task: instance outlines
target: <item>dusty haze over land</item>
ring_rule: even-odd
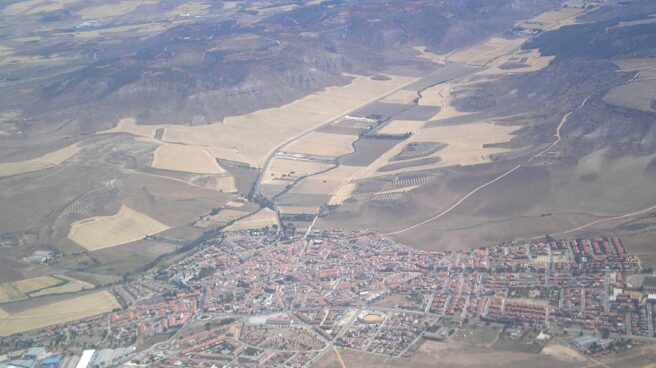
[[[216,268],[190,266],[190,276],[164,280],[162,275],[210,247],[218,247],[228,236],[261,244],[241,249],[239,270],[267,249],[300,242],[310,247],[332,229],[358,232],[366,229],[417,251],[469,253],[478,248],[510,243],[570,239],[612,239],[616,257],[628,252],[640,258],[640,273],[656,265],[656,3],[648,0],[457,0],[195,1],[173,0],[11,0],[0,4],[0,336],[36,332],[60,324],[73,350],[84,346],[66,326],[81,318],[108,317],[108,333],[99,342],[110,344],[112,311],[132,311],[144,289],[149,302],[178,303],[179,315],[199,316],[208,291],[190,290],[188,282],[209,276]],[[260,359],[278,366],[344,366],[427,366],[438,356],[448,367],[480,366],[464,357],[469,346],[476,347],[475,355],[511,366],[594,363],[568,344],[541,345],[539,360],[529,349],[500,357],[505,331],[472,333],[481,341],[455,331],[448,349],[413,343],[390,358],[371,355],[374,336],[366,337],[363,349],[348,349],[338,335],[300,335],[292,355],[264,359],[259,350],[273,352],[280,342],[246,322],[238,328],[252,356],[229,364]],[[265,305],[278,303],[292,292],[281,285],[295,278],[296,264],[282,277],[251,288],[250,275],[235,287],[262,293]],[[173,320],[134,339],[144,358],[157,343],[177,345]],[[553,290],[517,292],[509,287],[503,298],[534,298],[547,305],[545,321],[574,292],[563,288],[558,302]],[[338,277],[326,265],[314,277],[333,284],[323,299],[339,298],[361,274]],[[456,294],[446,298],[440,318],[449,313],[448,303],[463,303],[462,318],[478,290],[464,292],[464,278]],[[334,319],[349,327],[365,309],[325,311],[321,323]],[[393,308],[417,301],[406,295],[387,298],[378,308]],[[439,300],[432,296],[421,303],[425,318]],[[364,313],[362,320],[373,325],[387,317]],[[605,274],[606,299],[617,296]],[[547,264],[561,256],[555,244]],[[238,303],[242,295],[233,294],[224,303]],[[629,367],[610,360],[599,366]],[[152,276],[156,284],[134,286]],[[381,265],[376,272],[392,272],[391,266]],[[651,316],[651,307],[635,312]],[[487,317],[491,303],[479,314]],[[384,323],[374,335],[384,335]]]

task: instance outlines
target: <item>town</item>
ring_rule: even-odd
[[[143,277],[113,286],[112,292],[125,308],[92,318],[11,336],[0,341],[4,354],[0,367],[32,367],[41,366],[86,367],[131,363],[159,367],[192,366],[267,366],[308,367],[335,347],[395,357],[409,357],[424,340],[444,341],[471,324],[497,329],[503,336],[544,346],[551,334],[568,335],[573,348],[592,356],[653,341],[654,329],[652,275],[642,270],[638,257],[628,254],[619,238],[573,239],[515,243],[465,251],[429,252],[413,249],[369,231],[315,230],[291,239],[281,239],[276,227],[220,234],[166,266],[162,266]],[[83,352],[81,358],[68,352]]]

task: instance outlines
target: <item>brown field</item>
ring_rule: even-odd
[[[383,99],[382,102],[390,103],[407,104],[412,104],[413,100],[419,97],[417,91],[405,90],[400,90]]]
[[[378,130],[378,133],[385,134],[403,134],[409,132],[413,133],[417,131],[424,126],[425,122],[424,121],[404,120],[394,120],[389,123],[385,125],[382,129]]]
[[[541,56],[539,49],[532,49],[530,50],[524,50],[497,58],[488,64],[489,67],[475,74],[480,75],[500,74],[504,75],[529,72],[538,71],[548,66],[555,56]],[[512,64],[517,66],[510,68],[505,68],[503,67]]]
[[[98,216],[74,222],[71,226],[68,236],[68,238],[84,248],[92,251],[132,242],[143,238],[148,235],[152,235],[163,231],[169,228],[169,227],[143,214],[123,205],[115,215],[107,216]]]
[[[2,12],[5,15],[32,15],[44,12],[49,12],[63,9],[67,5],[76,3],[80,0],[29,0],[27,1],[23,1],[12,4],[4,8]]]
[[[471,114],[466,112],[460,112],[450,104],[454,99],[451,93],[452,88],[456,85],[449,83],[444,83],[426,89],[422,94],[423,97],[419,100],[419,105],[426,106],[439,106],[440,110],[438,114],[431,119],[443,119]]]
[[[314,206],[279,206],[278,208],[281,214],[317,214],[319,208]]]
[[[418,57],[438,64],[445,64],[447,57],[446,55],[441,54],[437,54],[431,53],[427,51],[425,46],[417,46],[413,48],[418,52]]]
[[[468,65],[477,66],[484,66],[493,60],[501,56],[508,54],[519,47],[526,41],[526,38],[521,37],[510,39],[496,37],[490,39],[484,43],[455,53],[450,56],[449,60],[457,62],[463,62]]]
[[[206,150],[200,147],[177,144],[163,144],[155,150],[153,160],[151,165],[153,168],[174,171],[201,174],[220,174],[226,172],[218,164],[215,158]]]
[[[82,19],[95,19],[113,17],[127,14],[133,11],[139,6],[144,5],[156,4],[157,2],[153,0],[123,0],[118,3],[112,3],[87,7],[77,13]]]
[[[194,225],[202,228],[206,228],[225,224],[238,218],[248,215],[250,212],[246,211],[231,209],[222,209],[217,215],[209,216],[195,223]]]
[[[81,319],[108,312],[121,307],[120,305],[109,291],[100,291],[76,297],[3,316],[0,315],[0,336],[8,336],[15,333],[27,331]]]
[[[178,6],[173,10],[167,13],[169,16],[173,16],[186,15],[193,16],[207,14],[208,10],[210,7],[210,3],[194,2],[190,2]]]
[[[585,356],[574,349],[568,346],[552,343],[545,347],[540,353],[542,355],[546,355],[554,358],[560,360],[575,362],[584,362],[588,359]]]
[[[380,97],[416,79],[415,78],[395,76],[386,81],[373,80],[365,76],[355,76],[349,85],[330,87],[280,107],[261,110],[249,114],[225,118],[222,124],[211,124],[193,127],[177,125],[167,126],[162,139],[167,142],[206,146],[214,156],[231,160],[250,163],[254,166],[260,166],[274,147],[318,125],[334,119],[372,100]]]
[[[517,23],[516,26],[529,29],[550,30],[554,30],[566,25],[574,24],[576,21],[576,17],[584,11],[584,9],[571,7],[567,7],[552,11],[545,12],[529,20]]]
[[[4,318],[9,315],[9,314],[2,309],[1,307],[0,310],[0,319]]]
[[[181,19],[170,22],[133,24],[129,25],[125,25],[112,27],[71,32],[65,32],[54,35],[57,36],[63,36],[72,35],[77,38],[86,39],[99,37],[105,34],[110,34],[127,32],[136,33],[157,33],[162,32],[179,25],[190,22],[192,19]]]
[[[275,213],[268,208],[263,208],[256,213],[250,216],[238,221],[224,229],[227,231],[235,231],[247,229],[252,229],[261,228],[266,226],[270,226],[276,224],[276,220]]]
[[[301,138],[282,148],[283,151],[294,153],[310,154],[314,155],[329,156],[335,157],[349,153],[353,151],[353,147],[350,145],[359,138],[354,135],[338,134],[319,132],[313,132]]]
[[[124,118],[120,119],[115,127],[108,130],[102,131],[96,134],[113,133],[128,133],[137,136],[148,138],[154,138],[157,130],[157,126],[149,125],[138,125],[135,118]]]
[[[262,183],[265,184],[272,183],[280,180],[283,175],[295,178],[306,176],[325,170],[332,166],[331,164],[301,160],[286,159],[280,158],[273,158],[262,178]]]
[[[612,88],[603,98],[607,103],[645,111],[653,112],[655,110],[651,107],[651,103],[656,97],[656,80],[637,80]]]
[[[0,163],[0,177],[8,176],[26,173],[54,167],[69,159],[79,151],[79,147],[78,144],[74,144],[36,158],[24,161],[16,162]]]

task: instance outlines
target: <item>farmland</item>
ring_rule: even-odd
[[[74,144],[46,154],[39,157],[24,161],[16,162],[0,163],[0,177],[16,175],[45,169],[57,166],[74,156],[79,150],[78,144]]]
[[[119,245],[135,241],[143,238],[146,236],[156,234],[167,229],[167,226],[149,217],[126,206],[122,206],[116,214],[109,216],[100,216],[78,221],[72,224],[68,237],[79,245],[89,250],[96,250]]]
[[[108,312],[120,307],[112,294],[107,291],[100,291],[67,299],[49,304],[18,312],[0,316],[0,336],[7,336],[16,333],[81,319],[92,316]]]

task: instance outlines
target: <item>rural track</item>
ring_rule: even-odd
[[[511,174],[523,166],[525,164],[520,164],[507,171],[467,193],[462,198],[445,210],[425,220],[418,223],[396,231],[382,234],[384,236],[388,236],[397,235],[417,228],[440,218],[451,212],[453,210],[458,207],[469,198],[488,186],[497,182],[498,181]],[[526,163],[530,162],[552,149],[561,142],[562,139],[561,130],[569,120],[570,115],[582,108],[587,102],[590,99],[586,97],[581,104],[573,110],[564,115],[556,129],[554,136],[557,139],[547,147],[528,159]]]

